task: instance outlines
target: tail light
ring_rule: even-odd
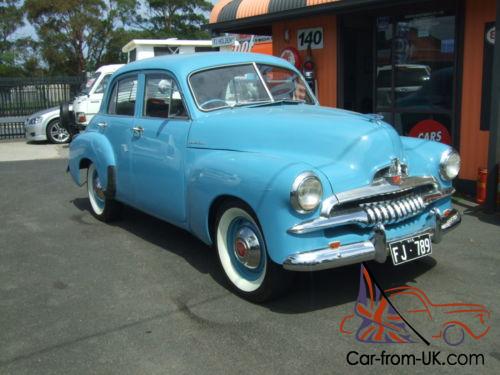
[[[85,123],[86,121],[86,117],[85,113],[77,113],[77,122],[81,123]]]

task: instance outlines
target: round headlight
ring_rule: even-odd
[[[460,170],[461,164],[461,160],[459,155],[454,149],[450,149],[443,153],[441,158],[440,165],[440,172],[443,179],[448,180],[452,180],[458,176]]]
[[[299,213],[306,213],[314,211],[318,207],[321,202],[323,191],[321,182],[317,176],[311,172],[304,172],[297,177],[293,183],[290,195],[292,207]]]

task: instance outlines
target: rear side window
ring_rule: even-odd
[[[125,78],[119,81],[115,84],[111,98],[108,107],[108,114],[112,114],[126,116],[134,116],[136,99],[137,91],[137,76]]]

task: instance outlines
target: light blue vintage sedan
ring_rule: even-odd
[[[130,205],[189,231],[207,244],[213,244],[229,284],[240,295],[252,301],[265,301],[284,291],[294,271],[315,271],[373,260],[384,263],[389,255],[395,266],[431,254],[433,242],[439,242],[445,232],[460,224],[460,215],[451,205],[452,181],[460,171],[460,157],[454,150],[443,144],[400,136],[377,115],[364,115],[320,106],[297,70],[282,59],[258,54],[230,53],[205,53],[161,57],[128,64],[113,75],[101,108],[84,132],[73,140],[70,147],[69,171],[77,184],[86,184],[93,214],[104,222],[116,218],[121,204]]]

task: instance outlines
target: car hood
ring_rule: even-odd
[[[58,107],[54,107],[46,109],[37,112],[29,116],[29,118],[40,117],[47,115],[51,115],[58,114],[60,110],[60,108]]]
[[[372,117],[338,109],[300,104],[276,104],[272,106],[244,107],[216,111],[207,114],[193,124],[189,138],[189,147],[216,149],[264,153],[292,161],[303,162],[322,171],[334,186],[343,191],[358,186],[369,184],[377,170],[390,164],[391,160],[395,158],[405,161],[400,137],[390,125],[379,121],[374,121]]]

